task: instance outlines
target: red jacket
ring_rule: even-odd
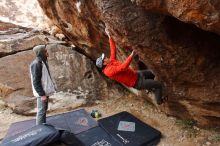
[[[122,63],[117,60],[116,57],[116,48],[114,40],[110,37],[109,40],[111,50],[110,63],[102,70],[105,75],[109,77],[109,78],[117,81],[129,87],[134,87],[135,84],[137,80],[138,76],[136,71],[130,68],[129,67],[130,64],[132,60],[132,57],[130,56]]]

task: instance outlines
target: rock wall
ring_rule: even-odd
[[[94,0],[88,1],[84,0],[62,1],[57,0],[53,1],[49,0],[38,0],[45,13],[63,32],[71,41],[82,49],[81,51],[94,59],[104,51],[107,55],[109,51],[107,37],[104,33],[104,26],[109,28],[112,36],[118,44],[118,55],[120,59],[124,59],[129,51],[125,52],[127,47],[136,50],[140,58],[155,74],[158,79],[166,83],[169,96],[169,102],[159,108],[168,114],[184,118],[196,120],[200,125],[204,125],[212,127],[219,128],[220,118],[220,88],[219,84],[220,80],[220,64],[219,60],[220,56],[219,50],[220,42],[220,36],[214,33],[203,31],[208,30],[214,32],[219,33],[219,2],[211,0],[205,0],[201,1],[193,0],[172,1],[166,0],[149,1],[135,0]],[[187,24],[182,22],[193,23]]]
[[[152,1],[148,0],[130,0],[134,3],[142,7],[147,10],[151,10],[151,11],[172,16],[184,22],[193,24],[200,28],[220,34],[220,1],[216,0],[156,0]]]
[[[1,8],[0,15],[0,21],[2,21],[11,23],[25,27],[37,28],[44,29],[48,29],[50,25],[49,19],[45,16],[37,1],[38,0],[1,0],[0,5],[0,10]]]

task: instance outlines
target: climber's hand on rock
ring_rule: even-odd
[[[131,55],[133,58],[136,54],[137,53],[133,50],[131,54]]]
[[[105,31],[108,36],[109,38],[110,36],[110,34],[108,28],[106,26]]]

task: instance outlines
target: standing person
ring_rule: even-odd
[[[119,62],[116,57],[116,46],[114,41],[109,34],[108,30],[107,29],[105,30],[109,38],[110,47],[111,51],[110,58],[107,58],[104,54],[96,60],[96,66],[101,69],[103,73],[111,79],[123,84],[129,87],[131,87],[135,88],[139,90],[144,89],[146,89],[154,91],[155,96],[157,104],[162,104],[165,100],[166,99],[163,95],[164,86],[161,82],[157,81],[154,80],[154,75],[151,71],[147,70],[140,71],[136,71],[129,67],[133,57],[135,56],[135,52],[133,50],[132,52],[123,63]]]
[[[38,125],[44,123],[46,123],[46,112],[48,107],[48,103],[49,95],[53,94],[55,91],[55,84],[54,84],[50,75],[49,69],[47,61],[48,56],[49,56],[47,51],[46,49],[46,45],[38,45],[33,48],[33,50],[36,56],[36,59],[31,63],[30,68],[31,80],[33,93],[36,98],[37,96],[37,106],[36,125]]]

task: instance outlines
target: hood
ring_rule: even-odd
[[[39,46],[35,46],[33,49],[33,50],[36,55],[36,57],[37,57],[43,60],[44,61],[48,60],[47,59],[47,57],[45,53],[46,45],[37,45]]]

